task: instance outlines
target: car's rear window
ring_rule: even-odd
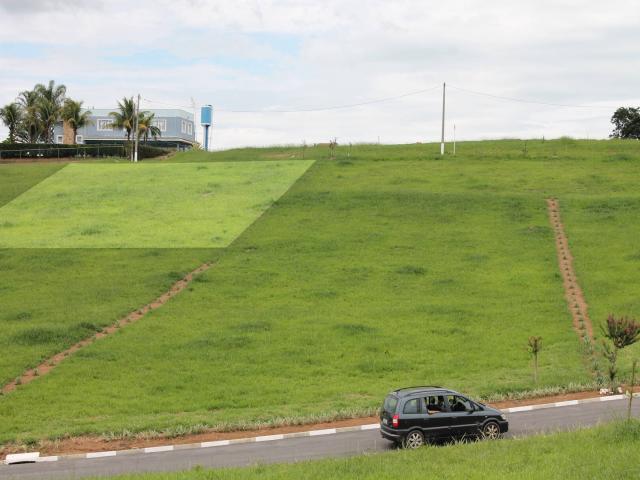
[[[398,402],[398,398],[396,396],[392,395],[388,395],[385,399],[383,406],[383,410],[389,413],[395,413]]]

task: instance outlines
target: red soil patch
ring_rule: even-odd
[[[14,390],[20,386],[31,382],[39,377],[47,374],[58,365],[66,358],[81,349],[103,338],[116,332],[120,329],[143,318],[147,313],[162,306],[174,296],[186,288],[191,282],[195,276],[207,270],[211,267],[211,263],[205,263],[172,285],[170,289],[150,303],[120,319],[114,324],[103,329],[91,337],[83,340],[73,345],[67,349],[52,356],[33,369],[28,370],[15,380],[3,386],[1,390],[2,394],[7,394]]]
[[[567,237],[564,231],[564,227],[561,221],[560,215],[559,202],[555,199],[547,199],[547,203],[550,221],[554,231],[559,265],[563,280],[565,295],[573,320],[573,326],[582,339],[586,335],[593,340],[593,327],[588,312],[588,306],[578,282],[573,266],[573,258],[570,251]]]

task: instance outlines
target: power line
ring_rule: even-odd
[[[440,85],[392,96],[355,103],[309,108],[273,109],[215,109],[220,113],[245,113],[262,114],[275,113],[279,114],[290,113],[310,113],[355,108],[368,105],[386,102],[433,91],[439,89]],[[504,101],[564,108],[601,109],[615,110],[617,107],[597,105],[566,104],[519,98],[493,94],[449,85],[450,89],[473,95],[486,97]],[[142,100],[148,103],[191,110],[195,105],[182,105],[152,100],[144,97]]]
[[[303,112],[306,113],[326,111],[354,108],[367,105],[385,102],[426,93],[440,88],[439,85],[428,88],[401,94],[393,96],[370,100],[357,103],[337,105],[323,107],[307,108],[296,108],[284,110],[263,109],[261,110],[240,110],[216,109],[217,112],[226,113],[299,113]],[[150,103],[190,109],[194,106],[187,106],[155,101],[145,98],[143,99],[147,102]]]
[[[314,112],[329,111],[333,110],[354,108],[367,105],[385,102],[407,97],[417,95],[435,90],[439,88],[439,86],[434,86],[429,88],[388,97],[371,100],[357,103],[311,108],[302,108],[283,110],[218,110],[219,112],[232,113],[283,113]]]
[[[570,108],[575,108],[596,109],[598,108],[615,109],[618,107],[605,106],[589,105],[567,104],[555,103],[533,100],[523,99],[498,95],[482,92],[467,89],[449,85],[449,88],[466,93],[507,101],[520,103],[535,104],[547,106]]]

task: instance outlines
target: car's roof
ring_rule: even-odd
[[[399,397],[403,397],[419,393],[428,392],[457,393],[453,391],[439,386],[412,386],[414,387],[409,387],[398,389],[390,393],[394,394]]]

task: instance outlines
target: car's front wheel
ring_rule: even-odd
[[[404,448],[411,449],[415,449],[420,447],[425,444],[425,439],[423,433],[419,431],[415,430],[408,433],[404,439],[403,444]]]
[[[482,434],[483,438],[490,440],[494,440],[500,438],[501,434],[499,425],[495,422],[487,422],[482,429]]]

